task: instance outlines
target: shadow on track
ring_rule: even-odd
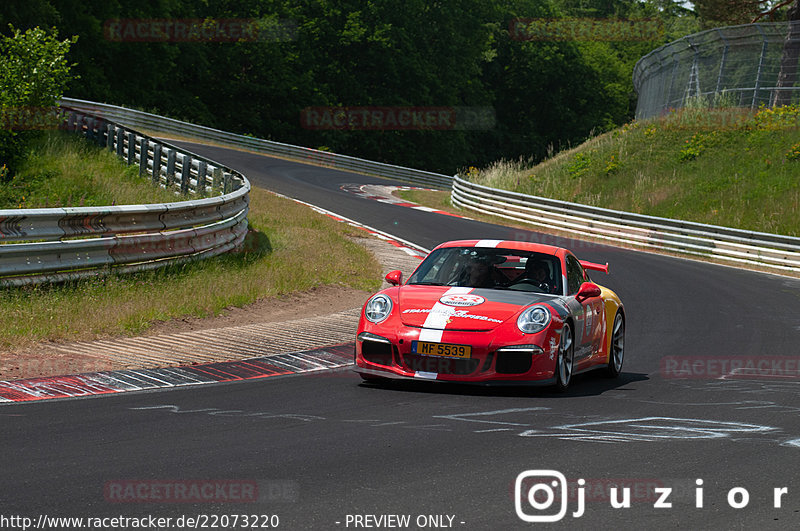
[[[617,378],[612,379],[603,377],[595,372],[588,372],[574,377],[567,391],[563,393],[556,392],[553,388],[544,386],[502,385],[488,385],[394,379],[387,379],[380,381],[365,381],[360,383],[360,387],[382,389],[402,392],[501,397],[539,397],[562,398],[594,396],[599,396],[608,391],[617,390],[631,383],[649,380],[648,375],[641,373],[623,373]]]

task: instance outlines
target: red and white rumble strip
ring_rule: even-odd
[[[467,217],[436,209],[419,205],[415,203],[406,201],[395,196],[391,193],[398,190],[412,190],[435,191],[437,190],[416,187],[402,186],[394,186],[367,184],[366,185],[356,184],[348,184],[341,186],[341,190],[372,200],[383,203],[396,205],[422,211],[434,213],[464,219],[473,219]]]
[[[167,368],[108,371],[66,376],[44,377],[0,382],[0,403],[26,402],[62,398],[71,398],[127,392],[267,378],[277,376],[315,372],[352,366],[354,343],[347,343],[301,352],[296,352],[237,361],[213,363]]]

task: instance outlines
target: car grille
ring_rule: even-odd
[[[500,374],[522,374],[528,372],[532,366],[532,353],[528,351],[523,351],[513,352],[515,351],[505,352],[497,352],[496,372]]]
[[[441,374],[466,375],[474,373],[477,369],[480,363],[480,359],[463,359],[445,358],[430,356],[424,356],[413,354],[404,354],[402,357],[404,366],[409,370],[416,372],[429,372]]]
[[[369,362],[386,366],[392,366],[392,352],[393,348],[391,344],[372,341],[364,341],[361,346],[364,359]]]

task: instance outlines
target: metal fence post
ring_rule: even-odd
[[[758,65],[758,67],[751,106],[751,109],[756,108],[757,97],[760,89],[761,78],[768,42],[761,28],[760,24],[755,24],[755,25],[762,37],[762,47]]]
[[[675,57],[674,52],[672,56],[673,62],[673,66],[668,90],[667,91],[667,95],[664,101],[663,111],[669,108],[673,91],[673,87],[675,78],[679,63]]]
[[[717,81],[715,89],[715,95],[721,92],[724,69],[726,65],[727,57],[729,46],[727,39],[726,39],[723,31],[717,28],[716,32],[719,37],[723,42],[724,46],[721,59],[719,68]]]

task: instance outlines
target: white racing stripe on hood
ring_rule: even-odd
[[[419,336],[419,341],[440,342],[442,337],[443,331],[447,324],[448,319],[454,315],[456,308],[441,303],[437,301],[429,312]],[[467,294],[474,288],[466,287],[452,287],[445,292],[443,296],[455,294]]]

